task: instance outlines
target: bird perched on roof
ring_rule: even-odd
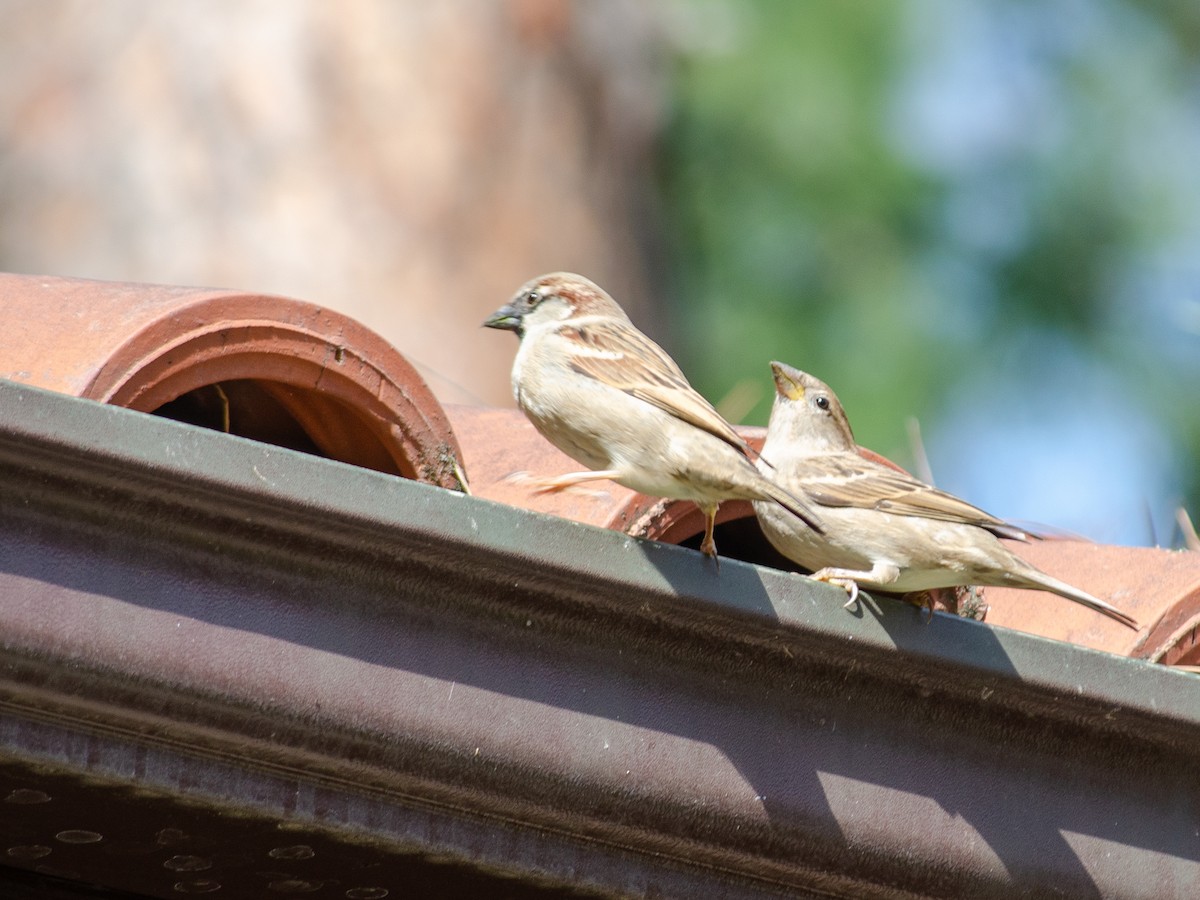
[[[589,481],[608,479],[646,495],[695,501],[707,518],[701,550],[715,559],[714,524],[719,502],[729,499],[758,500],[780,509],[781,515],[802,520],[808,529],[822,530],[822,523],[801,497],[780,487],[754,467],[749,446],[701,395],[692,388],[675,362],[656,344],[637,329],[616,302],[600,287],[580,275],[553,272],[530,281],[482,324],[487,327],[514,331],[521,340],[511,374],[516,402],[544,438],[590,470],[539,480],[540,491],[556,491]]]
[[[771,460],[778,483],[814,501],[826,530],[820,535],[791,518],[780,516],[771,504],[753,504],[766,537],[785,556],[814,572],[813,578],[843,587],[850,596],[847,607],[856,600],[859,587],[901,593],[964,585],[991,585],[1049,591],[1098,611],[1136,630],[1135,620],[1102,600],[1046,574],[1012,553],[997,537],[1025,540],[1034,536],[954,496],[860,455],[843,407],[829,386],[811,375],[778,362],[771,363],[777,392],[761,457]]]

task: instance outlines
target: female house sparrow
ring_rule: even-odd
[[[618,304],[596,284],[576,274],[553,272],[530,281],[482,324],[486,327],[515,331],[521,341],[511,374],[516,402],[542,435],[569,456],[592,469],[542,480],[540,490],[556,491],[588,481],[608,479],[647,495],[694,501],[706,515],[706,530],[700,550],[716,558],[713,530],[719,502],[728,499],[759,500],[787,511],[781,516],[797,516],[813,529],[823,528],[807,503],[758,472],[748,456],[749,447],[713,407],[690,386],[678,366],[662,349],[635,328]]]
[[[763,531],[779,552],[814,572],[813,578],[844,587],[850,595],[847,607],[856,600],[859,586],[900,593],[963,585],[991,585],[1051,591],[1137,629],[1136,620],[1099,599],[1043,573],[1008,550],[996,536],[1025,540],[1030,537],[1019,529],[951,495],[859,455],[849,422],[839,401],[829,387],[815,377],[778,362],[771,363],[777,392],[762,455],[772,460],[779,483],[817,503],[827,533],[819,535],[778,514],[770,504],[753,504]]]

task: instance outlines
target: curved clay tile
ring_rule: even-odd
[[[226,290],[104,282],[69,278],[0,274],[0,305],[6,326],[0,330],[0,376],[56,391],[182,420],[453,489],[461,489],[461,453],[441,406],[414,368],[390,344],[362,325],[334,311],[283,297]]]

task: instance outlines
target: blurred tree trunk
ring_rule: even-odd
[[[654,25],[637,2],[591,4],[566,0],[447,0],[425,4],[375,0],[217,3],[185,0],[170,3],[7,0],[0,44],[6,71],[0,86],[0,127],[5,150],[0,172],[0,269],[148,282],[213,285],[287,294],[345,311],[380,332],[417,363],[444,401],[508,403],[507,373],[515,347],[510,337],[480,330],[480,321],[525,280],[546,270],[577,269],[604,284],[647,326],[647,242],[656,231],[648,159],[661,117],[661,61]]]

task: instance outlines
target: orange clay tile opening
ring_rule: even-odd
[[[0,274],[0,301],[8,326],[0,335],[1,376],[41,387],[167,417],[454,489],[462,488],[461,452],[443,410],[423,380],[402,355],[375,333],[339,313],[289,298],[241,292]]]

